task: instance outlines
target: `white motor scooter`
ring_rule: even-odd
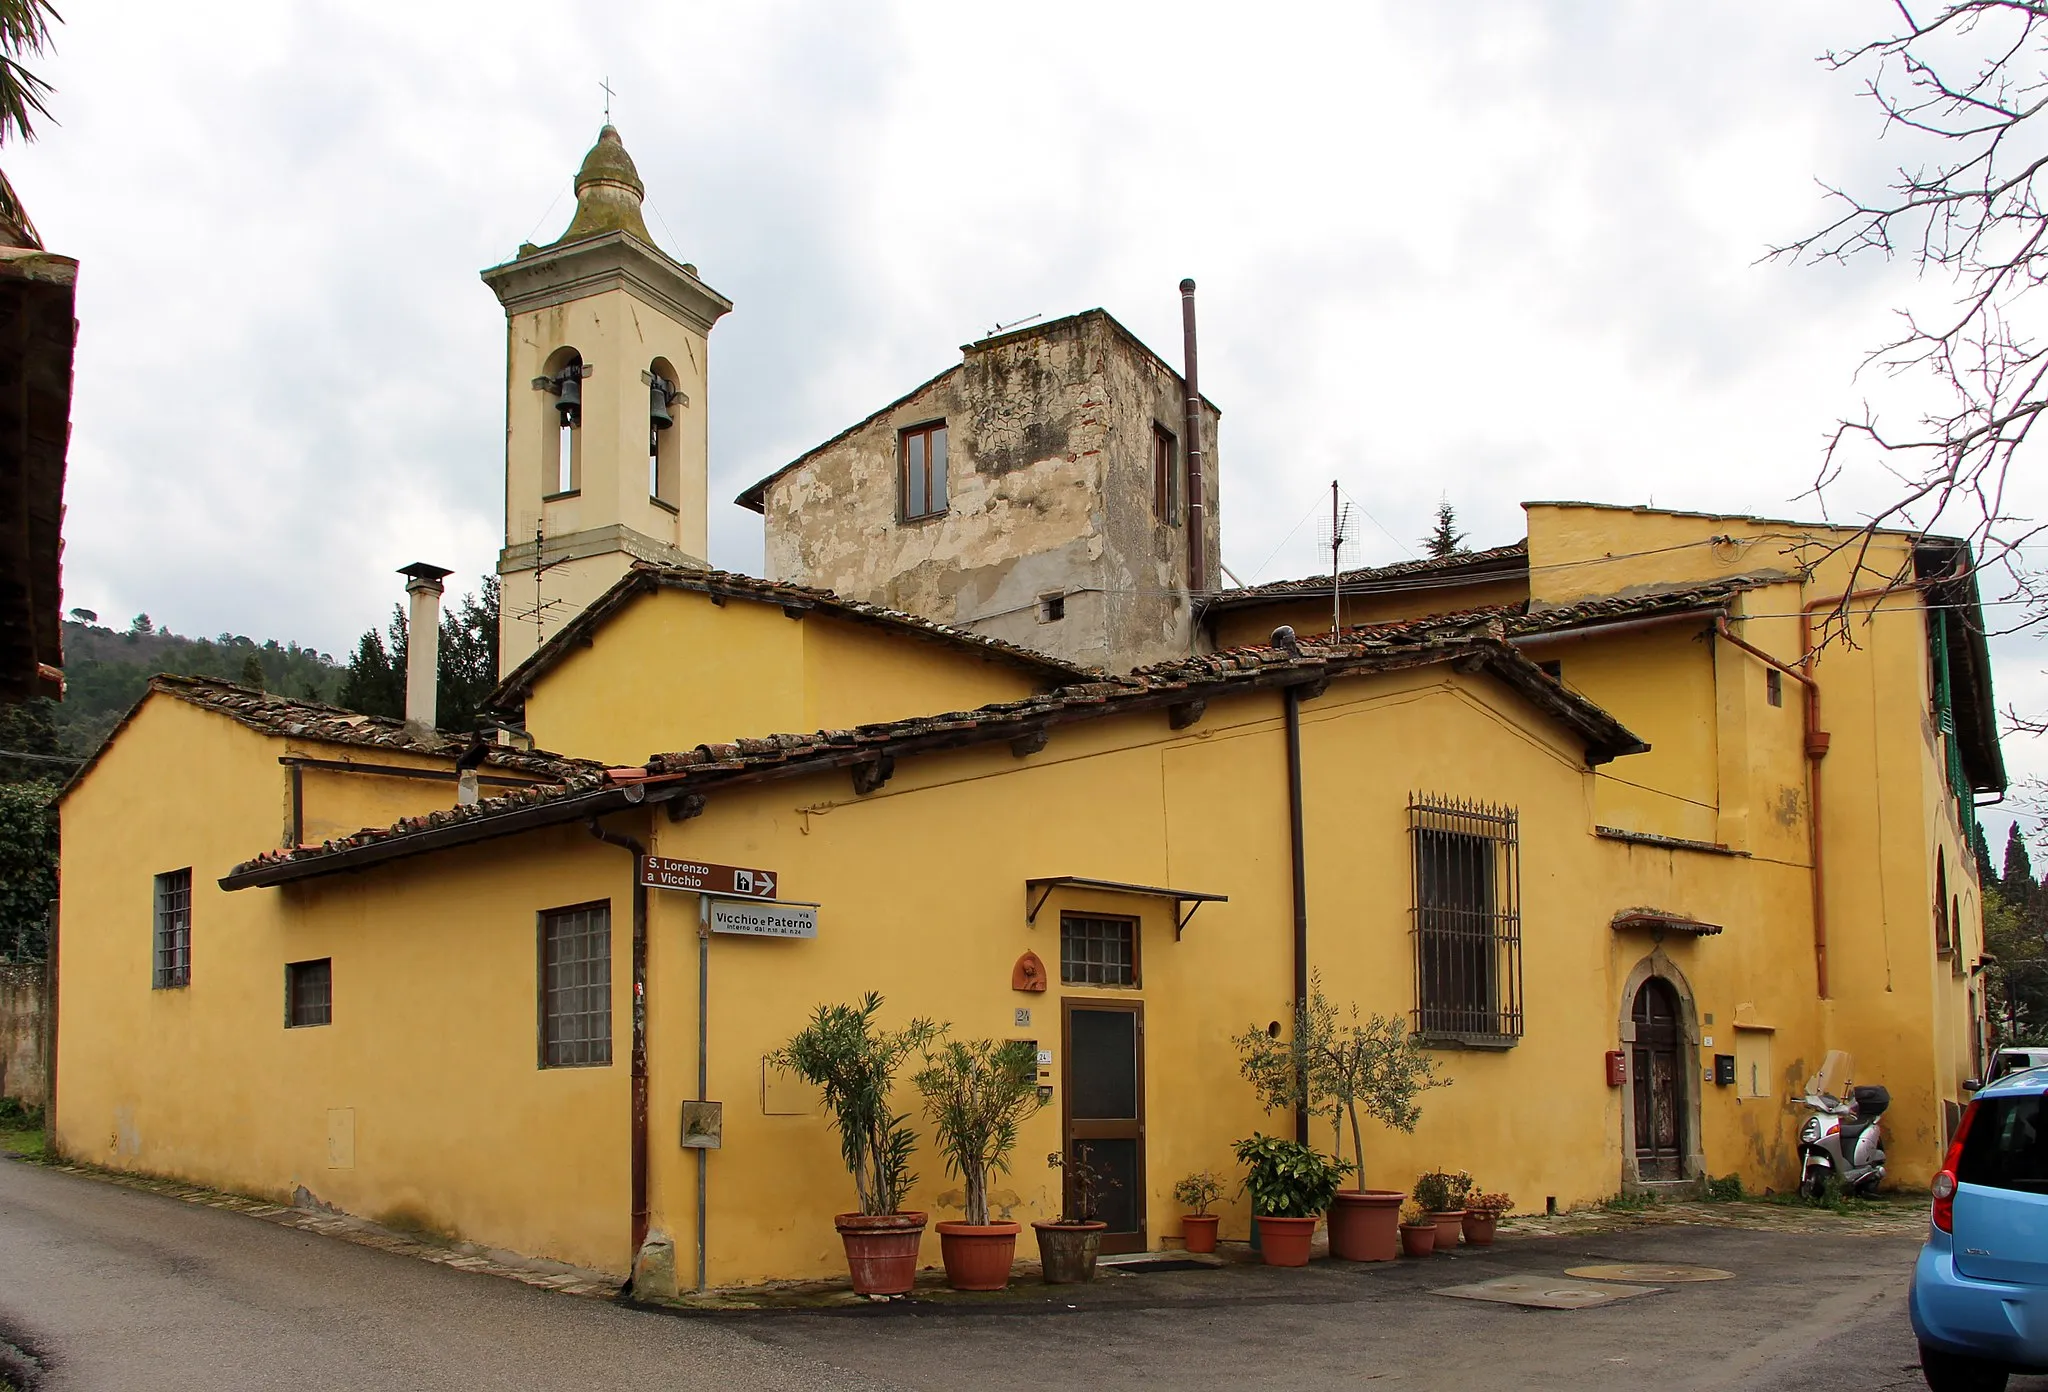
[[[1886,1174],[1879,1117],[1889,1108],[1889,1091],[1881,1086],[1851,1086],[1853,1059],[1845,1051],[1830,1051],[1820,1072],[1808,1081],[1803,1102],[1816,1113],[1806,1120],[1799,1134],[1801,1161],[1800,1193],[1810,1199],[1824,1198],[1830,1177],[1844,1190],[1861,1195],[1873,1192]]]

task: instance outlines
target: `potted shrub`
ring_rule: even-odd
[[[1412,1134],[1420,1118],[1419,1092],[1450,1083],[1436,1072],[1435,1061],[1397,1015],[1363,1015],[1353,1003],[1345,1021],[1321,991],[1319,974],[1312,974],[1308,999],[1297,1009],[1293,1037],[1283,1042],[1256,1028],[1234,1038],[1244,1071],[1269,1111],[1296,1105],[1331,1120],[1334,1152],[1340,1153],[1347,1122],[1355,1187],[1338,1192],[1329,1211],[1330,1252],[1341,1259],[1366,1261],[1393,1260],[1399,1249],[1397,1227],[1403,1194],[1396,1190],[1366,1189],[1360,1111],[1393,1129]]]
[[[1217,1244],[1219,1217],[1208,1212],[1208,1207],[1222,1196],[1221,1183],[1210,1173],[1205,1171],[1188,1175],[1176,1184],[1174,1194],[1176,1201],[1195,1210],[1183,1216],[1183,1240],[1186,1251],[1196,1253],[1214,1253]]]
[[[1457,1198],[1457,1176],[1442,1172],[1430,1172],[1419,1177],[1413,1191],[1413,1198],[1423,1211],[1429,1214],[1436,1227],[1435,1251],[1440,1254],[1456,1249],[1460,1239],[1464,1210]]]
[[[1504,1193],[1481,1193],[1473,1193],[1466,1201],[1463,1222],[1463,1237],[1466,1245],[1489,1246],[1494,1242],[1496,1229],[1499,1219],[1514,1207],[1511,1196]]]
[[[1033,1221],[1040,1254],[1043,1281],[1052,1284],[1088,1282],[1094,1280],[1101,1235],[1108,1225],[1097,1216],[1103,1193],[1118,1184],[1091,1163],[1089,1146],[1077,1143],[1071,1158],[1057,1151],[1048,1155],[1048,1166],[1063,1171],[1063,1204],[1060,1219]]]
[[[871,991],[856,1005],[819,1005],[808,1025],[772,1056],[773,1061],[818,1088],[841,1144],[842,1156],[855,1185],[859,1210],[835,1216],[856,1292],[868,1295],[901,1295],[911,1290],[927,1214],[902,1211],[902,1202],[917,1178],[908,1166],[917,1142],[906,1116],[890,1110],[896,1075],[909,1055],[927,1050],[945,1028],[921,1017],[897,1031],[880,1030],[875,1023],[884,1001]]]
[[[1318,1217],[1327,1209],[1349,1167],[1346,1162],[1332,1160],[1304,1143],[1256,1134],[1234,1146],[1236,1157],[1248,1168],[1244,1187],[1250,1192],[1263,1261],[1274,1266],[1306,1266]]]
[[[1419,1204],[1410,1203],[1402,1209],[1399,1233],[1402,1250],[1408,1257],[1422,1257],[1431,1255],[1435,1249],[1436,1225],[1434,1218]]]
[[[1002,1290],[1008,1282],[1020,1226],[1014,1222],[989,1220],[988,1185],[992,1174],[1005,1171],[1022,1122],[1046,1104],[1036,1089],[1036,1052],[1030,1041],[982,1039],[970,1042],[950,1041],[932,1054],[915,1078],[949,1173],[965,1183],[964,1221],[937,1223],[948,1284],[958,1291]]]

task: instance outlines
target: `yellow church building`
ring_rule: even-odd
[[[1405,1188],[1422,1169],[1465,1169],[1536,1210],[1733,1173],[1758,1190],[1795,1182],[1801,1084],[1835,1048],[1895,1097],[1885,1123],[1895,1181],[1926,1183],[1985,1047],[1973,799],[2003,790],[1982,618],[1965,546],[1889,532],[1861,551],[1827,526],[1567,502],[1527,504],[1527,539],[1483,552],[1255,588],[1217,587],[1218,413],[1190,382],[1099,310],[967,347],[961,363],[741,495],[768,519],[769,579],[705,567],[705,365],[709,331],[731,305],[646,235],[633,164],[608,126],[578,176],[579,209],[564,237],[484,274],[508,315],[503,685],[517,728],[450,732],[204,681],[162,677],[64,792],[55,1133],[76,1159],[302,1202],[622,1274],[650,1234],[674,1241],[687,1285],[819,1276],[843,1269],[832,1220],[852,1194],[817,1100],[768,1061],[819,1004],[881,992],[891,1023],[931,1015],[965,1036],[1034,1040],[1051,1104],[1025,1125],[1022,1158],[1087,1143],[1114,1175],[1108,1251],[1177,1242],[1176,1179],[1229,1166],[1233,1140],[1289,1123],[1260,1113],[1229,1039],[1249,1027],[1284,1028],[1311,972],[1334,1000],[1407,1017],[1450,1075],[1412,1135],[1368,1134],[1368,1182]],[[1058,1212],[1058,1175],[1020,1159],[997,1199],[1020,1221]],[[958,1205],[927,1137],[914,1208]],[[416,622],[432,633],[433,569],[412,567]],[[1229,1199],[1225,1237],[1246,1236],[1248,1210]]]

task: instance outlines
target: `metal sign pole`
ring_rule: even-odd
[[[698,1102],[708,1100],[708,981],[710,926],[710,899],[700,893],[698,897],[700,909],[698,976]],[[706,1231],[709,1150],[700,1146],[697,1151],[696,1240],[696,1291],[703,1292],[707,1284],[707,1254]]]

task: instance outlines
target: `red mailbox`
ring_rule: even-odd
[[[1607,1085],[1616,1087],[1624,1085],[1627,1080],[1626,1055],[1624,1051],[1616,1049],[1605,1052],[1605,1072]]]

